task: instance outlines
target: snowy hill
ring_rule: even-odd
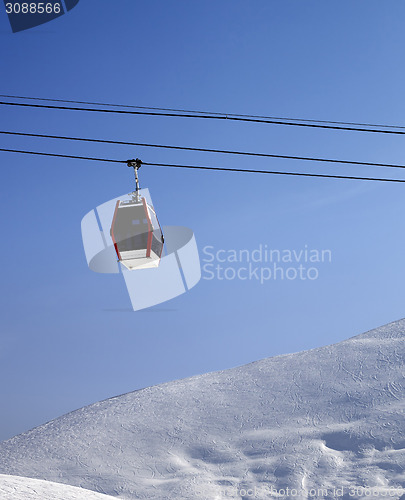
[[[116,397],[76,411],[0,444],[0,473],[39,478],[81,487],[128,499],[179,500],[203,499],[270,498],[271,490],[281,498],[336,497],[351,498],[374,497],[405,498],[405,365],[405,319],[334,345],[303,352],[266,359],[245,366],[168,383]]]
[[[114,499],[111,497],[79,488],[36,479],[32,479],[14,476],[0,475],[0,496],[1,500],[103,500]]]

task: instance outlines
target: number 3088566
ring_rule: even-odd
[[[54,4],[50,3],[43,2],[37,3],[22,3],[6,3],[6,14],[45,14],[60,13],[62,9],[60,3],[58,2]]]

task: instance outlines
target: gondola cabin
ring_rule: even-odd
[[[144,197],[135,197],[131,200],[123,201],[119,200],[117,201],[113,218],[110,232],[117,255],[119,261],[129,270],[159,267],[164,241],[162,232],[155,212],[152,206],[148,203]]]

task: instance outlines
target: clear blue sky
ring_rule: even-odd
[[[130,312],[130,302],[121,276],[94,275],[87,267],[81,243],[80,222],[83,215],[100,203],[133,189],[133,174],[124,166],[1,153],[2,272],[1,287],[0,397],[1,403],[0,439],[4,439],[86,404],[154,384],[247,363],[261,358],[332,343],[404,316],[405,189],[403,185],[145,168],[141,170],[141,186],[149,188],[162,224],[184,225],[193,228],[200,251],[208,244],[218,249],[256,249],[260,244],[279,249],[331,249],[333,261],[319,267],[319,278],[314,281],[202,281],[192,291],[165,304],[137,313]],[[10,94],[317,119],[404,124],[404,3],[398,2],[231,0],[212,1],[120,0],[82,0],[71,12],[45,25],[12,35],[3,6],[0,10],[1,64],[0,94]],[[405,163],[403,137],[253,124],[94,114],[0,107],[0,129],[214,148],[240,149],[282,154],[332,157],[366,161]],[[402,172],[360,167],[343,167],[279,160],[232,158],[201,153],[83,144],[0,136],[1,147],[118,158],[141,157],[144,161],[203,164],[230,167],[401,176]]]

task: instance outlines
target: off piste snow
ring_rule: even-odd
[[[405,381],[405,320],[401,320],[333,345],[302,352],[265,359],[240,367],[179,380],[119,396],[75,411],[0,444],[0,473],[39,479],[80,487],[119,498],[161,500],[195,499],[286,498],[401,498],[405,493],[405,435],[404,431]]]

